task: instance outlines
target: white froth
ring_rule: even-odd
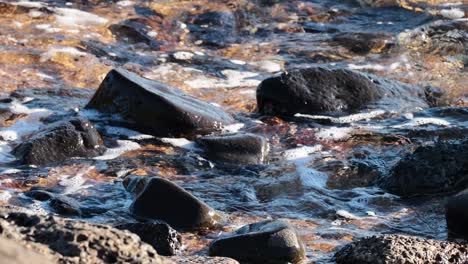
[[[0,163],[6,163],[14,161],[16,159],[14,155],[11,154],[12,149],[8,144],[8,143],[4,141],[0,141]]]
[[[124,136],[128,138],[129,139],[136,140],[149,139],[154,138],[154,136],[140,133],[140,132],[121,127],[107,126],[105,128],[107,134],[109,134],[119,136]]]
[[[322,150],[322,146],[320,145],[317,145],[313,146],[303,146],[296,148],[287,150],[282,153],[282,156],[287,160],[293,160],[308,157],[310,154],[315,153]]]
[[[465,12],[462,10],[458,8],[452,8],[448,9],[444,9],[440,11],[440,14],[444,17],[450,19],[459,19],[464,17],[465,16]]]
[[[223,127],[222,131],[226,133],[235,133],[237,132],[245,126],[243,123],[236,123],[234,124],[228,125]]]
[[[331,128],[320,129],[315,135],[316,138],[320,140],[333,141],[337,141],[346,140],[350,138],[351,137],[351,133],[354,129],[350,127],[329,127]]]
[[[289,161],[295,165],[297,173],[301,182],[304,186],[316,188],[325,188],[328,176],[327,174],[308,167],[308,165],[312,160],[316,159],[316,155],[310,155],[321,151],[322,147],[321,145],[316,145],[314,146],[302,146],[297,148],[284,151],[282,155],[285,159]]]
[[[193,58],[194,54],[195,53],[184,51],[178,51],[173,54],[173,57],[178,60],[189,60]]]
[[[79,56],[85,56],[87,53],[80,51],[77,49],[73,47],[52,46],[51,46],[48,50],[42,54],[40,60],[41,62],[45,62],[56,56],[58,54],[62,53],[67,54],[78,57]]]
[[[346,116],[339,117],[335,117],[320,115],[314,115],[302,114],[298,113],[294,115],[297,117],[300,117],[313,119],[318,120],[320,119],[325,120],[329,120],[335,123],[350,123],[365,120],[369,120],[376,117],[383,115],[386,113],[384,110],[376,110],[366,113],[359,113]]]
[[[122,154],[128,151],[135,150],[141,148],[141,146],[137,143],[132,141],[126,140],[117,140],[118,146],[119,147],[112,148],[108,148],[104,154],[100,156],[94,158],[94,159],[99,160],[110,160],[116,158]]]
[[[55,17],[57,23],[62,25],[69,26],[86,26],[101,25],[105,24],[109,21],[104,18],[91,13],[75,9],[69,8],[55,8],[54,10],[56,13]]]
[[[448,126],[452,125],[448,121],[438,118],[414,118],[407,122],[399,125],[395,125],[391,127],[397,128],[410,127],[415,127],[425,125],[431,125],[444,126]]]
[[[8,191],[4,190],[0,190],[0,202],[4,202],[4,203],[8,202],[8,201],[12,196],[12,194]]]
[[[233,70],[223,70],[221,73],[226,77],[225,79],[221,78],[210,77],[203,75],[191,80],[183,82],[193,88],[228,88],[245,87],[249,87],[258,86],[260,80],[254,78],[259,76],[257,75],[259,74],[252,72],[239,71]]]
[[[162,142],[169,144],[173,146],[189,150],[198,150],[198,149],[193,141],[191,141],[185,138],[160,138]]]
[[[336,213],[337,215],[346,219],[355,220],[359,219],[361,218],[345,210],[340,210],[336,211]]]
[[[400,62],[396,62],[389,65],[373,64],[366,64],[360,65],[352,64],[348,64],[348,68],[350,69],[357,70],[367,70],[386,71],[390,71],[395,70],[400,66]]]

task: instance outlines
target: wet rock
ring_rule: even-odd
[[[209,136],[198,139],[197,142],[199,144],[204,148],[209,159],[246,164],[261,164],[265,162],[269,149],[269,145],[267,141],[263,136],[248,133],[246,134],[227,135],[219,136]]]
[[[51,199],[51,198],[55,195],[47,191],[41,190],[31,190],[27,192],[26,191],[25,195],[32,198],[32,199],[40,201],[46,201]]]
[[[155,49],[159,49],[160,43],[151,35],[152,29],[148,24],[147,19],[139,18],[128,19],[117,24],[113,24],[109,26],[109,30],[120,40],[129,43],[133,44],[138,43],[145,43],[150,47]]]
[[[224,48],[235,41],[234,33],[235,35],[236,21],[234,16],[231,12],[215,11],[209,11],[195,16],[188,21],[189,27],[192,37],[193,41],[201,41],[203,45],[211,47],[220,48]]]
[[[108,113],[118,113],[128,122],[131,127],[140,131],[158,136],[174,136],[179,137],[188,136],[196,134],[205,134],[221,128],[225,125],[234,123],[234,119],[228,114],[219,108],[190,96],[179,90],[162,84],[158,82],[142,78],[121,68],[110,71],[89,103],[85,108],[94,109]]]
[[[319,113],[342,115],[356,112],[366,109],[384,109],[398,111],[402,111],[419,108],[428,108],[422,88],[372,75],[346,69],[334,69],[319,67],[292,70],[263,80],[257,89],[257,98],[258,110],[261,114],[290,116],[297,113],[308,114],[321,114]]]
[[[245,226],[237,230],[232,236],[216,240],[210,245],[209,252],[209,256],[221,256],[230,257],[242,262],[257,263],[297,263],[305,258],[305,252],[304,247],[296,231],[289,225],[281,221],[265,221]]]
[[[383,235],[381,236],[374,236],[363,238],[357,241],[347,245],[341,249],[335,254],[336,262],[339,264],[364,263],[380,264],[401,263],[466,263],[468,260],[468,245],[455,243],[402,235]]]
[[[177,255],[181,253],[182,249],[182,238],[180,234],[175,230],[167,224],[163,222],[155,222],[137,223],[129,223],[116,226],[118,229],[127,230],[138,235],[142,241],[147,243],[151,245],[160,255],[169,256]]]
[[[363,32],[361,33],[349,32],[338,34],[333,37],[333,41],[340,45],[344,46],[351,51],[355,53],[361,54],[374,53],[381,53],[389,50],[394,45],[394,41],[392,36],[387,34],[381,33],[371,33]]]
[[[56,263],[58,260],[51,256],[45,256],[40,254],[29,248],[27,248],[19,243],[7,238],[0,237],[0,263],[5,264],[28,264],[35,263],[39,264]]]
[[[179,256],[175,257],[171,257],[169,258],[179,264],[239,264],[239,262],[231,258],[217,257],[197,256]]]
[[[64,196],[56,196],[52,198],[51,197],[49,204],[50,206],[57,214],[69,216],[78,216],[82,215],[82,213],[79,202],[72,198]]]
[[[132,214],[139,218],[161,220],[166,222],[173,227],[183,229],[198,229],[215,227],[222,218],[217,212],[182,188],[167,180],[157,177],[153,177],[148,183],[145,188],[132,204],[130,210]]]
[[[60,263],[174,263],[161,257],[160,257],[152,247],[145,243],[141,242],[138,236],[129,232],[116,229],[109,226],[86,223],[74,220],[64,219],[50,216],[34,215],[12,209],[0,208],[0,232],[2,235],[25,244],[31,248],[37,249],[40,253],[57,256]]]
[[[468,223],[468,190],[466,190],[450,198],[447,203],[446,208],[446,216],[447,226],[449,237],[466,239],[468,242],[468,227],[466,223]]]
[[[446,55],[464,55],[468,54],[468,20],[452,20],[450,21],[437,21],[406,32],[400,33],[397,38],[398,38],[400,45],[404,46],[410,49],[433,54]]]
[[[88,120],[81,118],[75,118],[56,123],[34,135],[30,138],[16,147],[12,153],[19,159],[22,164],[43,165],[52,163],[61,162],[73,157],[92,157],[100,155],[105,151],[105,147],[101,138],[95,127]]]
[[[381,187],[392,193],[403,196],[422,195],[452,192],[462,190],[468,187],[468,160],[465,158],[468,157],[468,139],[461,142],[438,142],[433,145],[419,147],[412,153],[402,158],[392,170],[389,176],[382,178]]]

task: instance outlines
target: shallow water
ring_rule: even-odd
[[[61,1],[11,2],[24,8],[7,10],[0,15],[0,77],[2,97],[0,108],[16,115],[0,127],[0,203],[24,206],[40,212],[52,212],[47,203],[33,201],[22,193],[27,189],[40,187],[75,198],[82,204],[84,221],[115,224],[134,220],[127,210],[133,198],[121,184],[125,175],[159,175],[176,182],[215,208],[229,215],[230,220],[221,231],[227,231],[261,219],[282,218],[296,226],[306,244],[309,261],[321,263],[330,262],[336,247],[349,242],[355,237],[385,233],[403,233],[445,240],[444,197],[401,199],[374,186],[374,180],[386,173],[405,154],[410,152],[416,144],[427,144],[437,139],[459,139],[466,136],[468,128],[468,112],[464,106],[468,80],[462,56],[441,56],[413,51],[394,45],[397,34],[441,18],[425,12],[418,12],[396,7],[363,7],[351,1],[323,1],[279,1],[276,5],[260,7],[256,1],[130,1],[71,4]],[[247,131],[267,136],[271,145],[268,164],[243,166],[216,163],[205,159],[193,142],[186,139],[160,139],[124,128],[118,116],[106,116],[83,108],[109,69],[118,65],[147,77],[182,89],[193,95],[223,107],[235,116],[239,124],[227,127],[226,131]],[[344,117],[312,116],[299,113],[288,121],[270,117],[261,117],[255,113],[255,88],[262,79],[281,70],[315,65],[323,65],[364,70],[423,86],[432,85],[442,87],[460,107],[442,107],[408,113],[398,113],[383,109]],[[77,158],[51,167],[35,167],[17,166],[10,150],[36,131],[64,115],[82,115],[95,122],[109,148],[103,155],[92,159]],[[201,45],[190,33],[190,17],[205,10],[230,11],[237,20],[226,46],[213,48]],[[106,27],[132,17],[146,17],[150,26],[147,33],[159,46],[153,47],[124,38],[114,38]],[[352,32],[383,33],[385,45],[365,54],[355,53],[333,39],[338,34]],[[222,233],[217,230],[198,234],[185,233],[186,254],[206,254],[206,245]],[[464,4],[455,6],[463,10]]]

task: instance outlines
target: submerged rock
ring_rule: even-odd
[[[201,138],[197,140],[197,143],[201,145],[205,150],[207,155],[210,159],[246,164],[260,164],[264,163],[268,154],[269,148],[268,141],[262,136],[248,133],[246,134],[226,135],[220,136],[210,136]]]
[[[158,49],[160,45],[155,38],[150,35],[152,30],[148,23],[146,19],[138,18],[128,19],[117,24],[113,24],[109,26],[109,30],[119,39],[132,44],[139,43],[143,43],[147,44],[150,48]]]
[[[141,239],[143,241],[153,246],[154,249],[160,254],[166,256],[171,256],[180,254],[182,249],[182,238],[180,234],[166,223],[153,221],[154,222],[138,223],[129,223],[116,226],[118,229],[127,230],[138,235]]]
[[[466,239],[468,242],[468,190],[466,190],[454,196],[449,199],[446,206],[446,216],[447,226],[449,237]]]
[[[281,221],[265,221],[245,226],[239,229],[231,236],[216,240],[210,245],[209,252],[210,256],[221,256],[230,257],[242,262],[257,263],[297,263],[305,258],[305,250],[301,240],[294,228]]]
[[[195,16],[188,21],[190,30],[192,37],[195,42],[200,41],[202,45],[218,48],[223,48],[234,42],[235,38],[234,38],[236,22],[234,15],[230,12],[216,11],[210,11]]]
[[[56,123],[34,135],[30,138],[16,147],[12,152],[19,160],[22,164],[43,165],[54,163],[61,162],[73,157],[93,157],[102,154],[105,150],[102,139],[93,124],[87,120],[82,118],[75,118]]]
[[[434,145],[428,146],[420,146],[412,153],[402,158],[392,170],[389,176],[382,178],[380,185],[389,192],[403,196],[433,194],[458,191],[468,187],[468,147],[468,139],[461,142],[438,142]]]
[[[132,214],[139,218],[161,220],[166,222],[174,228],[187,229],[198,229],[215,227],[222,218],[216,211],[182,188],[167,180],[157,177],[153,177],[147,184],[145,188],[135,200],[130,208]]]
[[[345,47],[351,51],[355,53],[361,54],[372,53],[381,53],[386,51],[390,49],[394,45],[394,41],[392,36],[388,34],[380,33],[370,33],[364,32],[360,33],[352,32],[347,32],[338,34],[333,37],[333,41]]]
[[[196,134],[206,134],[220,129],[225,125],[231,124],[235,121],[231,116],[219,108],[211,104],[207,103],[188,95],[177,89],[162,84],[158,82],[146,79],[138,76],[123,69],[117,69],[110,71],[89,103],[85,108],[94,109],[108,113],[118,113],[128,122],[130,126],[142,132],[158,136],[172,136],[179,137],[188,136]]]
[[[57,213],[61,215],[74,216],[78,216],[82,215],[81,207],[80,206],[79,202],[72,198],[64,196],[56,196],[52,198],[51,197],[49,204],[52,209]]]
[[[462,244],[402,235],[383,235],[379,236],[374,236],[363,238],[357,241],[347,245],[341,249],[335,254],[337,264],[349,264],[360,263],[365,264],[369,263],[376,264],[405,263],[409,264],[424,263],[466,263],[468,260],[468,244]]]
[[[343,115],[367,109],[377,109],[401,111],[428,107],[424,92],[422,88],[372,75],[346,69],[332,69],[319,67],[292,70],[266,79],[257,87],[257,96],[258,110],[261,114],[290,116],[297,113],[308,114],[330,114]]]
[[[0,208],[0,233],[3,235],[25,244],[29,247],[37,249],[43,254],[56,256],[60,263],[174,263],[161,257],[160,257],[152,247],[145,243],[141,242],[138,236],[129,232],[119,230],[108,226],[81,222],[74,220],[70,220],[49,216],[33,215],[15,210]]]

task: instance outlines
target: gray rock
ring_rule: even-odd
[[[425,96],[424,89],[397,81],[382,78],[375,75],[363,73],[347,69],[334,69],[319,67],[292,70],[263,80],[257,88],[257,97],[258,111],[263,114],[270,115],[276,115],[291,116],[297,113],[306,114],[325,114],[344,115],[365,110],[380,109],[396,111],[405,111],[428,107]]]
[[[177,255],[181,253],[182,249],[182,238],[180,234],[175,230],[167,224],[163,222],[151,221],[153,222],[137,223],[129,223],[116,226],[118,229],[127,230],[138,235],[141,239],[143,241],[153,246],[153,247],[160,255],[169,256]]]
[[[466,263],[468,260],[468,245],[466,244],[434,240],[402,235],[383,235],[379,236],[374,236],[363,238],[357,241],[347,245],[342,248],[335,254],[337,264],[352,264],[356,263],[369,264],[386,264],[403,263],[408,264],[431,263]]]
[[[196,229],[211,228],[217,226],[223,217],[213,209],[203,202],[182,188],[164,178],[154,177],[150,179],[145,188],[134,201],[130,208],[131,213],[138,218],[160,220],[165,221],[174,228],[183,229]]]
[[[213,105],[190,96],[180,90],[170,87],[158,82],[146,79],[122,69],[115,69],[110,71],[91,100],[85,108],[94,109],[108,113],[118,113],[123,117],[130,127],[138,130],[142,132],[158,136],[173,136],[178,137],[191,136],[195,134],[206,134],[220,129],[225,125],[231,124],[235,121],[231,116],[219,108]]]
[[[13,240],[2,237],[0,237],[0,264],[32,264],[30,263],[41,264],[56,263],[57,259],[51,256],[42,255],[29,248],[27,248],[19,243]]]
[[[33,215],[10,208],[0,208],[0,233],[4,236],[25,244],[29,247],[36,249],[40,254],[52,255],[58,258],[60,263],[174,263],[158,255],[150,245],[143,243],[137,235],[108,226],[77,221],[50,216],[38,215]]]
[[[20,161],[23,164],[44,165],[54,163],[61,162],[73,157],[93,157],[102,154],[105,150],[102,139],[94,126],[88,120],[81,118],[75,118],[58,122],[43,130],[38,132],[30,138],[16,147],[12,152]]]
[[[446,218],[448,233],[449,237],[465,239],[467,242],[468,240],[468,189],[450,198],[447,203],[446,208]]]
[[[269,149],[269,145],[267,141],[263,136],[248,133],[246,134],[227,135],[219,136],[213,136],[203,137],[197,140],[197,143],[201,145],[204,148],[209,159],[225,161],[244,164],[261,164],[265,162]]]
[[[64,196],[54,196],[54,197],[50,199],[49,205],[57,214],[69,216],[81,216],[82,214],[81,207],[78,201],[72,198]]]
[[[216,240],[210,245],[209,252],[209,256],[222,256],[232,258],[242,262],[257,263],[297,263],[305,258],[305,250],[301,240],[294,228],[281,221],[265,221],[245,226],[235,231],[233,235],[228,237]]]
[[[402,158],[392,170],[389,176],[383,177],[379,183],[381,187],[392,193],[404,196],[421,195],[434,194],[460,191],[468,187],[468,147],[468,139],[461,142],[438,142],[434,145],[418,147],[414,152]]]

